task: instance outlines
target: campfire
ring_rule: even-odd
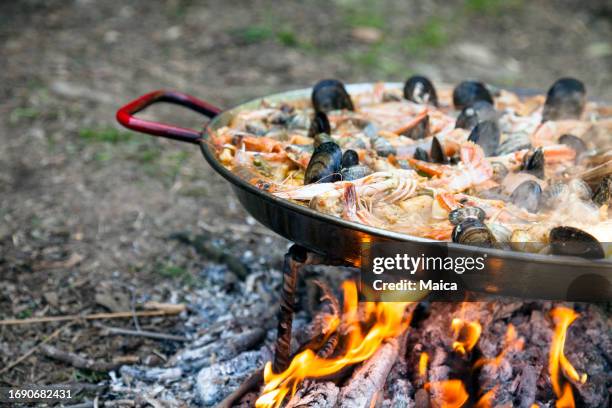
[[[435,350],[432,365],[428,351],[417,352],[408,347],[412,318],[417,305],[413,303],[389,302],[358,302],[356,285],[351,280],[343,283],[344,304],[341,310],[329,289],[325,288],[323,300],[327,304],[316,318],[318,335],[294,356],[286,370],[275,374],[270,361],[265,365],[263,390],[254,405],[259,408],[313,406],[381,406],[385,394],[397,392],[397,386],[404,386],[404,397],[410,398],[410,387],[401,377],[417,379],[414,384],[421,387],[416,392],[418,405],[445,408],[469,406],[479,407],[514,406],[511,401],[501,405],[498,396],[501,387],[505,387],[503,371],[511,370],[508,364],[524,350],[525,340],[512,323],[508,324],[505,335],[499,339],[500,351],[495,357],[477,356],[476,349],[483,329],[480,322],[469,319],[466,315],[493,305],[480,303],[461,303],[458,316],[452,318],[447,329],[449,341],[446,350]],[[556,407],[576,407],[572,384],[585,384],[587,376],[578,372],[563,352],[569,326],[580,316],[574,310],[560,306],[551,310],[549,314],[555,326],[549,349],[548,375],[556,398]],[[474,380],[480,376],[499,381],[489,381],[484,389],[475,387]],[[448,305],[431,305],[438,310],[448,310]],[[414,367],[409,366],[411,361],[419,361]],[[443,365],[442,358],[453,363]],[[530,407],[541,406],[533,402]],[[448,368],[446,375],[440,371]]]

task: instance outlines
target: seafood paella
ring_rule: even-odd
[[[222,164],[254,186],[276,196],[346,220],[410,235],[442,241],[539,253],[601,258],[611,257],[608,243],[612,241],[612,108],[608,105],[587,100],[585,85],[575,78],[560,78],[545,93],[525,97],[475,81],[463,81],[454,87],[444,86],[437,88],[425,76],[412,76],[403,86],[379,83],[362,92],[349,94],[342,82],[332,79],[322,80],[313,87],[310,100],[283,102],[262,101],[259,106],[238,112],[226,126],[210,131],[209,140]]]

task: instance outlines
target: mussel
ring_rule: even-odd
[[[502,163],[497,161],[494,161],[490,163],[493,170],[493,175],[492,179],[497,182],[500,182],[508,175],[509,171],[507,167]]]
[[[481,146],[486,156],[491,156],[495,154],[499,145],[501,135],[500,130],[496,122],[492,121],[485,121],[477,124],[470,133],[468,140],[473,142]]]
[[[554,83],[548,91],[542,115],[542,121],[568,119],[576,119],[580,117],[584,109],[586,102],[586,90],[584,84],[580,81],[574,78],[561,78]]]
[[[354,107],[350,96],[346,90],[342,82],[334,79],[326,79],[318,82],[313,88],[311,99],[314,110],[318,112],[324,112],[343,109],[354,110]]]
[[[600,206],[606,204],[612,204],[612,175],[607,175],[609,176],[604,177],[598,186],[593,196],[593,200],[596,204]]]
[[[376,152],[379,156],[386,157],[393,154],[396,154],[396,150],[390,142],[386,139],[382,137],[377,137],[371,140],[371,146]]]
[[[320,133],[331,134],[331,127],[327,116],[324,112],[320,111],[316,111],[315,114],[314,119],[311,121],[308,133],[309,137],[313,138]]]
[[[497,243],[493,234],[483,222],[478,219],[470,218],[456,225],[453,230],[452,235],[452,241],[458,243],[469,245],[493,248]]]
[[[434,86],[428,78],[423,76],[416,75],[411,77],[405,82],[404,91],[404,97],[409,100],[421,104],[425,104],[429,103],[435,106],[438,106],[438,97]]]
[[[453,93],[453,102],[455,109],[460,110],[473,104],[478,101],[485,101],[493,105],[493,98],[483,83],[475,81],[463,81],[454,88]]]
[[[333,182],[338,180],[340,176],[339,173],[341,168],[342,158],[342,153],[340,148],[335,142],[324,142],[317,146],[314,151],[305,172],[304,180],[304,184],[309,184],[317,182]]]
[[[359,179],[367,176],[373,172],[370,167],[363,165],[355,165],[348,167],[343,168],[340,172],[341,178],[342,180],[349,181]]]
[[[329,134],[325,133],[319,133],[314,136],[314,140],[313,145],[315,148],[324,143],[329,142],[333,142],[332,138]]]
[[[458,225],[466,221],[471,220],[476,220],[484,223],[485,215],[485,211],[478,207],[461,207],[451,211],[449,214],[449,221],[454,225]]]
[[[432,162],[437,163],[445,164],[449,162],[449,160],[444,151],[443,147],[435,135],[432,140],[431,146],[430,157]]]
[[[576,161],[578,161],[582,153],[584,153],[587,149],[585,142],[580,138],[574,135],[570,134],[565,134],[558,138],[558,143],[568,146],[576,152]]]
[[[428,162],[430,159],[429,155],[426,150],[420,147],[417,147],[415,150],[413,158],[417,160]]]
[[[521,166],[521,170],[542,179],[544,178],[544,166],[545,162],[543,150],[541,146],[533,151],[528,153],[524,156],[522,165]]]
[[[414,140],[424,139],[429,134],[430,124],[429,115],[425,115],[419,122],[409,129],[402,133],[402,135],[406,136]]]
[[[549,240],[552,254],[561,255],[577,256],[590,259],[599,259],[605,257],[605,252],[600,242],[590,234],[577,228],[566,226],[560,226],[552,229],[549,234]]]
[[[341,162],[342,168],[346,168],[360,164],[359,163],[359,157],[357,152],[351,149],[348,149],[343,153]]]
[[[457,118],[455,127],[470,130],[472,129],[481,122],[488,121],[497,122],[498,116],[497,112],[491,103],[482,100],[476,102],[471,105],[464,107]]]
[[[538,183],[532,180],[527,180],[520,184],[512,193],[509,200],[516,205],[534,214],[539,209],[542,195],[542,188]]]

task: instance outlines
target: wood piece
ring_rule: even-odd
[[[216,406],[216,408],[231,408],[234,404],[245,396],[249,392],[259,387],[263,384],[263,367],[255,371],[235,390]]]
[[[142,337],[150,338],[158,340],[164,340],[184,342],[189,340],[187,337],[156,332],[140,330],[131,330],[122,328],[112,327],[101,325],[97,326],[102,329],[104,335],[120,335]]]
[[[382,389],[386,381],[387,377],[399,354],[399,346],[398,339],[394,338],[389,340],[378,348],[372,357],[355,370],[347,385],[342,388],[338,400],[338,407],[343,408],[370,407],[372,403],[376,399],[377,395]]]
[[[71,323],[69,323],[57,329],[39,343],[30,349],[25,353],[18,358],[1,369],[0,370],[0,374],[7,372],[22,362],[33,354],[43,345],[47,343],[60,335],[62,331],[71,325]]]
[[[60,361],[70,365],[76,368],[100,372],[105,372],[112,371],[118,367],[123,363],[111,362],[103,362],[85,358],[75,353],[67,352],[47,344],[42,344],[40,349],[44,355],[52,359]]]
[[[333,407],[336,405],[340,389],[331,381],[320,382],[308,381],[308,383],[303,385],[293,397],[289,401],[285,406],[285,408],[322,408]]]
[[[91,320],[114,319],[120,318],[147,317],[173,315],[178,314],[185,310],[185,305],[173,305],[174,307],[169,306],[161,309],[140,311],[132,312],[132,311],[108,313],[100,313],[84,315],[72,315],[56,316],[38,317],[23,319],[10,319],[0,320],[0,326],[55,322],[83,320]]]

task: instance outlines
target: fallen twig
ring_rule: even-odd
[[[178,314],[185,310],[185,305],[181,304],[164,304],[154,303],[148,305],[154,305],[159,306],[154,310],[148,310],[132,312],[133,311],[106,313],[100,313],[85,315],[74,315],[54,316],[38,317],[23,319],[10,319],[0,320],[0,326],[15,325],[69,321],[80,320],[90,320],[113,319],[121,318],[146,317],[172,315]],[[146,303],[144,307],[148,307]]]
[[[7,372],[14,367],[19,364],[26,359],[36,352],[39,348],[53,339],[59,336],[63,330],[71,325],[73,323],[68,323],[53,332],[39,343],[30,349],[25,353],[21,356],[0,370],[0,374]]]
[[[177,341],[184,342],[190,340],[186,337],[182,336],[163,333],[149,331],[139,330],[133,330],[107,326],[101,325],[95,325],[103,330],[103,335],[125,335],[130,336],[145,337],[160,340],[164,340]]]
[[[230,408],[247,393],[259,387],[263,382],[263,368],[259,368],[252,373],[242,384],[222,401],[215,408]]]
[[[122,364],[117,362],[103,362],[97,361],[83,357],[75,353],[64,351],[47,344],[42,344],[40,348],[43,354],[48,357],[68,364],[76,368],[100,372],[106,372],[114,370]]]

